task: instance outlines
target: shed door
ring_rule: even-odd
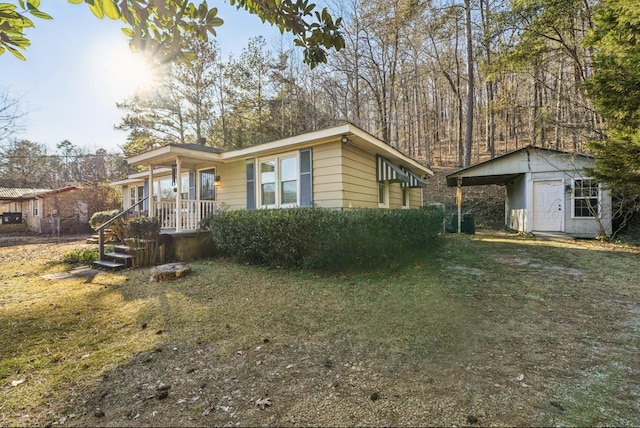
[[[533,230],[538,231],[562,231],[564,210],[563,188],[563,184],[562,180],[546,180],[542,181],[535,181],[533,184]]]

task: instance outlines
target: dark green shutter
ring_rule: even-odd
[[[313,205],[312,161],[312,148],[300,150],[300,207],[312,207]]]
[[[254,160],[247,160],[246,165],[246,208],[251,210],[256,209],[256,203],[255,180],[255,164]]]

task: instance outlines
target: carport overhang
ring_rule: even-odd
[[[470,176],[464,174],[463,171],[447,175],[446,179],[448,187],[455,187],[460,186],[464,187],[469,186],[492,185],[505,185],[518,177],[522,173],[517,173],[494,175]]]
[[[462,207],[463,195],[462,188],[469,186],[497,185],[506,186],[518,177],[524,174],[520,172],[505,172],[497,174],[487,174],[483,164],[479,164],[474,166],[457,171],[446,176],[447,187],[457,187],[456,200],[458,215],[458,222],[457,229],[460,234],[462,230]]]

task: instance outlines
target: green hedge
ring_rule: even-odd
[[[357,209],[344,211],[315,208],[294,208],[275,210],[246,210],[222,212],[203,221],[202,226],[208,233],[219,254],[236,258],[243,262],[291,268],[305,268],[330,271],[357,270],[365,268],[391,268],[410,260],[416,253],[428,250],[440,231],[443,219],[441,210],[430,208],[404,210],[372,209]]]

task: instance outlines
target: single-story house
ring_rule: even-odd
[[[76,222],[88,223],[87,203],[83,200],[82,195],[77,186],[67,186],[56,189],[34,189],[0,188],[0,201],[2,205],[3,223],[12,223],[21,222],[25,223],[29,231],[37,233],[60,233],[60,219],[72,219]]]
[[[603,234],[610,236],[612,232],[612,204],[610,192],[595,181],[586,173],[585,168],[594,168],[594,159],[590,156],[534,146],[527,146],[506,154],[452,173],[446,176],[447,186],[458,188],[458,206],[461,213],[462,195],[462,187],[497,184],[505,187],[505,226],[512,230],[525,233],[546,232],[559,232],[575,237],[587,237],[594,238]]]
[[[181,233],[197,230],[201,218],[221,210],[303,207],[319,207],[339,209],[360,208],[416,208],[423,205],[424,180],[434,174],[430,169],[352,124],[346,123],[341,125],[246,148],[228,151],[196,144],[170,144],[127,158],[129,165],[146,167],[146,171],[129,175],[127,179],[110,183],[122,190],[124,210],[137,204],[134,209],[143,213],[151,213],[159,218],[164,233]]]

